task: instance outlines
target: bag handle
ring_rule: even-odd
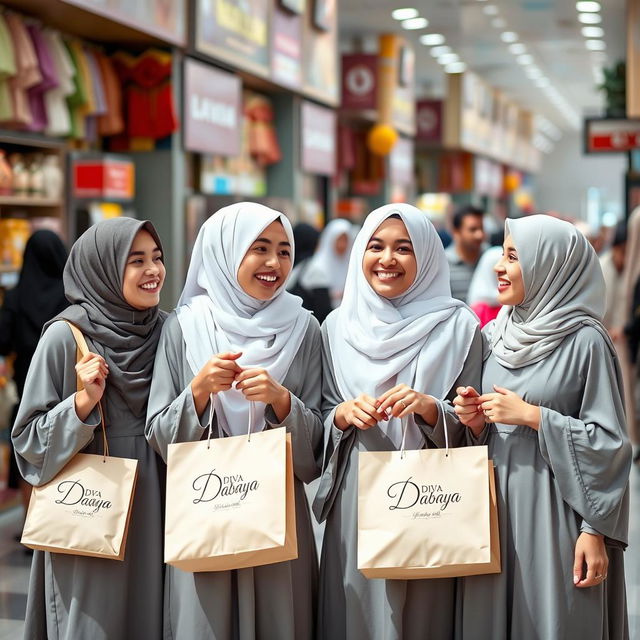
[[[402,460],[405,456],[405,450],[406,436],[408,425],[408,416],[405,416],[402,420],[402,429],[401,454]],[[449,441],[448,434],[447,421],[444,417],[444,425],[445,447],[445,456],[448,457],[449,453]]]
[[[212,430],[212,423],[214,411],[214,394],[210,392],[209,400],[209,404],[210,408],[209,413],[208,426],[207,449],[211,448],[210,447],[210,442]],[[250,406],[248,426],[247,438],[250,443],[252,433],[255,409],[255,403],[252,401],[250,401]]]
[[[69,327],[76,343],[76,362],[79,362],[83,357],[89,353],[89,349],[84,336],[80,329],[75,325],[70,322],[65,320],[66,323]],[[102,408],[101,401],[98,402],[98,407],[101,423],[103,439],[103,459],[110,455],[106,435],[106,431],[104,413]],[[77,391],[83,390],[84,386],[78,374],[76,377],[76,387]]]

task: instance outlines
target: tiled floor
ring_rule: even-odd
[[[19,640],[22,636],[22,632],[27,590],[30,560],[21,547],[13,538],[20,531],[21,513],[19,508],[0,514],[0,640]],[[634,465],[631,476],[631,504],[630,545],[626,555],[627,589],[631,640],[640,640],[640,466]]]

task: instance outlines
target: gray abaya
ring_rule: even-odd
[[[265,410],[266,428],[286,426],[292,437],[296,504],[296,519],[299,555],[298,560],[234,571],[191,573],[167,566],[164,629],[164,637],[179,640],[255,640],[261,639],[306,640],[314,637],[318,569],[314,538],[304,485],[319,476],[322,451],[322,425],[320,417],[321,373],[320,328],[312,317],[302,343],[282,384],[291,391],[291,412],[283,421],[279,423],[270,405]],[[206,432],[207,407],[200,418],[196,412],[190,385],[195,374],[187,364],[183,334],[174,312],[166,320],[158,349],[148,410],[147,437],[152,446],[166,459],[168,443],[200,440]],[[214,414],[213,437],[219,435]]]
[[[461,578],[457,596],[457,640],[623,640],[628,638],[623,553],[626,546],[629,503],[627,481],[630,465],[630,448],[626,438],[623,404],[619,393],[613,353],[598,330],[586,325],[566,337],[556,349],[541,362],[513,369],[504,368],[489,354],[482,375],[482,393],[492,393],[494,384],[515,392],[527,402],[542,407],[539,432],[525,426],[489,424],[476,442],[487,444],[496,469],[502,563],[501,574]],[[589,588],[576,588],[573,583],[574,546],[581,531],[604,534],[609,563],[608,576],[604,582]],[[490,334],[493,323],[484,330]]]
[[[111,455],[138,459],[138,475],[124,561],[111,560],[35,551],[32,565],[26,613],[25,639],[74,640],[157,640],[161,635],[163,584],[161,499],[158,458],[144,438],[144,417],[136,419],[119,394],[112,391],[107,381],[105,395],[107,434]],[[77,452],[102,453],[102,438],[94,430],[100,426],[96,408],[84,423],[77,418],[74,406],[76,387],[76,344],[69,328],[62,322],[54,322],[45,332],[39,343],[32,361],[12,436],[20,472],[29,484],[40,485],[51,480]],[[87,339],[89,350],[96,351],[91,341]]]
[[[313,510],[320,521],[326,520],[321,562],[319,613],[319,638],[323,640],[449,640],[453,637],[455,586],[454,579],[418,580],[393,580],[367,579],[357,570],[357,473],[359,451],[397,450],[391,440],[377,427],[361,431],[352,426],[343,431],[333,425],[335,409],[343,400],[335,382],[326,324],[322,326],[323,340],[323,396],[322,409],[327,437],[324,469]],[[439,403],[439,420],[433,428],[416,419],[426,440],[425,447],[444,447],[444,429],[446,421],[451,446],[464,443],[465,429],[443,409],[443,403]],[[474,338],[463,369],[449,394],[449,398],[454,397],[456,386],[477,384],[480,379],[482,351],[482,341],[479,329]]]

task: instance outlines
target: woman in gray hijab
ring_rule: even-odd
[[[623,556],[628,534],[628,478],[632,453],[626,434],[620,372],[615,350],[601,321],[605,300],[604,281],[596,254],[582,234],[570,224],[544,215],[506,221],[504,252],[495,269],[498,276],[499,300],[504,306],[496,320],[483,329],[488,342],[480,391],[462,386],[454,400],[455,412],[468,428],[471,442],[487,445],[496,468],[502,562],[501,574],[461,578],[457,596],[457,639],[472,640],[579,638],[586,640],[628,638]]]
[[[12,436],[20,471],[25,480],[36,487],[51,481],[77,452],[102,453],[101,438],[94,438],[94,430],[99,426],[98,401],[104,409],[110,455],[138,459],[138,474],[124,562],[36,551],[33,558],[27,603],[25,639],[53,638],[63,640],[132,638],[153,640],[161,637],[163,585],[161,491],[158,458],[145,441],[144,424],[155,353],[164,317],[157,304],[165,275],[160,239],[150,222],[119,218],[101,222],[87,230],[72,247],[63,277],[66,296],[71,305],[47,324],[32,360]],[[90,351],[76,366],[76,343],[64,319],[76,325],[86,338]],[[84,389],[76,393],[76,375],[83,381]]]

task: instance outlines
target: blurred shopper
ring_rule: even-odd
[[[572,225],[544,215],[506,221],[504,255],[496,267],[502,309],[497,319],[483,330],[491,348],[484,362],[481,388],[460,388],[454,402],[456,414],[470,428],[470,440],[487,446],[496,469],[502,573],[461,578],[458,591],[458,619],[456,635],[460,640],[513,639],[562,639],[625,640],[628,636],[623,553],[628,541],[630,447],[626,432],[620,373],[613,345],[601,321],[605,299],[604,281],[596,254],[584,236]]]
[[[312,525],[304,485],[319,476],[323,434],[320,412],[321,376],[321,344],[319,324],[302,308],[299,300],[284,289],[291,270],[294,247],[292,230],[284,214],[255,203],[239,203],[221,209],[202,226],[193,251],[185,286],[177,308],[166,321],[156,359],[147,423],[147,439],[166,461],[169,443],[199,441],[207,431],[211,400],[213,396],[212,438],[246,434],[251,415],[253,432],[285,426],[292,437],[298,555],[297,560],[230,571],[191,573],[167,565],[164,638],[191,640],[273,639],[290,640],[313,638],[316,604],[318,568]]]
[[[6,293],[3,306],[0,310],[0,355],[15,354],[14,367],[14,379],[19,399],[23,394],[27,372],[45,323],[67,307],[69,303],[65,297],[62,277],[67,255],[67,251],[61,240],[54,232],[47,230],[37,230],[29,239],[25,248],[22,268],[17,286]],[[23,480],[19,473],[13,452],[10,457],[9,488],[20,489],[25,515],[28,505],[32,486]],[[18,405],[16,404],[10,422],[11,426],[15,420]]]
[[[623,278],[625,292],[624,297],[625,322],[624,339],[628,345],[623,362],[623,371],[625,382],[625,392],[627,396],[627,418],[630,437],[637,449],[633,461],[640,462],[640,426],[638,418],[638,363],[640,347],[640,206],[632,212],[628,220],[628,234],[625,267]]]
[[[409,580],[367,579],[357,568],[358,458],[360,451],[391,451],[401,449],[403,417],[407,422],[406,448],[413,449],[444,446],[444,423],[438,409],[439,400],[454,397],[456,386],[480,379],[482,343],[477,320],[464,304],[451,298],[446,257],[436,231],[424,213],[406,203],[383,206],[369,214],[352,248],[343,303],[323,323],[323,390],[322,411],[325,422],[325,466],[313,508],[317,518],[326,522],[321,561],[319,636],[322,640],[392,640],[409,639],[450,640],[453,634],[455,581],[451,579]],[[459,443],[466,433],[459,424],[457,432],[449,427],[449,439]]]
[[[497,317],[501,305],[498,300],[498,283],[494,268],[502,255],[503,247],[490,247],[482,254],[471,281],[468,296],[468,304],[479,318],[481,327]]]
[[[102,221],[85,232],[72,247],[64,272],[64,291],[71,305],[47,324],[31,363],[12,436],[21,475],[32,485],[39,486],[51,481],[78,452],[102,454],[102,437],[94,438],[95,429],[100,427],[98,403],[103,405],[110,456],[138,459],[137,478],[124,562],[40,551],[34,551],[27,602],[25,639],[93,640],[136,639],[154,640],[162,637],[163,571],[161,493],[158,458],[144,438],[144,425],[154,359],[164,315],[158,308],[160,293],[165,276],[161,243],[151,222],[121,218]],[[65,320],[79,327],[91,351],[76,364],[76,342]],[[85,387],[76,393],[78,377]]]
[[[302,222],[296,224],[293,228],[293,233],[296,250],[294,260],[294,269],[292,272],[292,277],[301,263],[312,257],[316,250],[320,236],[320,232],[313,226],[307,223]]]
[[[453,243],[444,251],[449,263],[451,288],[451,293],[453,297],[466,303],[469,288],[472,277],[482,252],[485,235],[483,227],[483,210],[467,204],[454,213],[452,222],[453,230]]]

